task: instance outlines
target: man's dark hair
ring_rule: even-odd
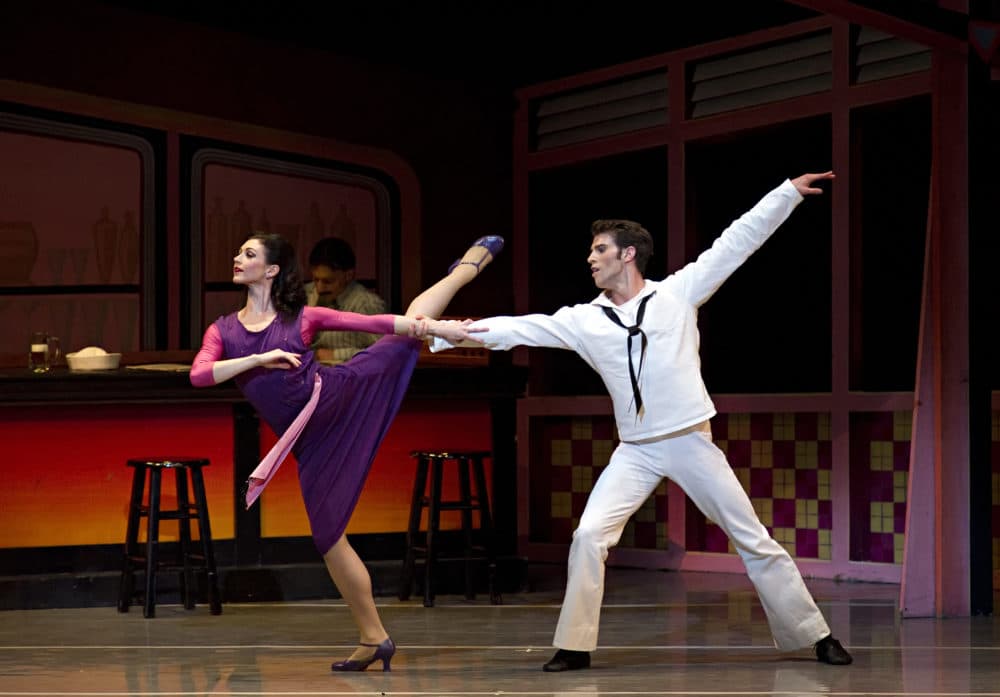
[[[334,237],[327,237],[316,243],[309,255],[308,261],[310,268],[324,265],[335,271],[348,271],[356,268],[356,258],[353,250],[349,244],[342,239]]]
[[[639,224],[629,220],[607,219],[593,221],[591,228],[592,237],[602,234],[609,234],[621,251],[630,246],[636,249],[635,260],[636,268],[643,275],[648,261],[653,254],[653,241],[649,232]]]

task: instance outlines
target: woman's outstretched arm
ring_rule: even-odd
[[[306,307],[303,312],[302,339],[308,346],[317,331],[359,331],[380,334],[393,334],[420,338],[429,337],[441,337],[453,343],[469,340],[476,341],[468,329],[469,322],[444,321],[421,317],[410,317],[390,314],[366,315],[320,307]],[[473,331],[485,331],[484,328]]]

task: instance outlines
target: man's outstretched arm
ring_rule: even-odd
[[[695,260],[667,278],[667,282],[675,293],[697,307],[710,298],[726,279],[755,252],[788,217],[805,196],[823,193],[822,189],[814,186],[817,182],[834,178],[833,172],[804,174],[792,180],[787,180],[766,195],[752,208],[730,224],[708,249]]]
[[[545,347],[577,350],[579,341],[574,320],[574,308],[565,306],[552,315],[532,314],[517,316],[500,316],[477,320],[469,325],[470,339],[468,346],[478,345],[493,350],[509,350],[517,346]],[[445,340],[434,338],[430,344],[430,351],[435,352],[451,348],[455,345]]]

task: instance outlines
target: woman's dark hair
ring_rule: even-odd
[[[295,318],[306,303],[306,296],[301,273],[294,248],[286,239],[279,235],[268,233],[254,233],[248,239],[260,241],[266,250],[266,263],[279,266],[279,273],[274,277],[271,289],[271,299],[276,309],[286,320]]]
[[[653,253],[653,241],[649,232],[638,223],[629,220],[613,219],[601,219],[593,222],[591,226],[592,237],[605,233],[609,234],[614,240],[619,249],[619,256],[624,249],[630,246],[635,248],[635,263],[638,271],[643,274],[649,259]]]

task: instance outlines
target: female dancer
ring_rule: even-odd
[[[276,445],[251,477],[246,504],[251,505],[290,449],[296,456],[301,487],[315,544],[360,631],[360,647],[346,660],[332,664],[333,671],[361,671],[379,659],[387,672],[396,648],[378,616],[368,570],[350,545],[344,533],[378,447],[399,408],[418,356],[421,340],[413,337],[439,336],[453,342],[472,338],[465,323],[436,321],[456,292],[474,278],[504,246],[501,236],[481,237],[449,270],[449,274],[415,298],[403,316],[386,314],[370,316],[308,306],[293,246],[277,234],[253,234],[234,257],[233,282],[247,287],[247,302],[241,310],[218,319],[205,332],[202,347],[192,365],[190,380],[195,387],[207,386],[233,379],[254,408],[280,437]],[[333,366],[320,365],[309,348],[315,332],[326,330],[361,331],[388,335],[344,364]]]

